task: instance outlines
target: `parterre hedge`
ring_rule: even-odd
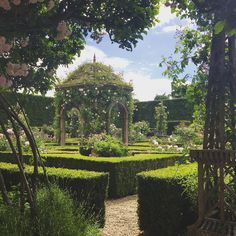
[[[175,236],[182,235],[186,229],[187,226],[192,224],[196,219],[197,213],[197,164],[192,164],[175,166],[153,171],[143,172],[138,174],[138,205],[139,227],[149,235],[154,236]]]
[[[82,204],[88,210],[88,214],[95,216],[99,222],[102,227],[105,221],[105,207],[104,203],[106,196],[107,192],[108,178],[108,174],[90,171],[80,170],[76,170],[57,168],[47,168],[47,173],[50,180],[54,182],[58,183],[61,188],[69,190],[78,205]],[[8,188],[19,183],[20,178],[18,169],[15,164],[7,163],[0,162],[0,168],[5,179]],[[33,172],[33,166],[26,166],[25,170],[27,174],[31,177]],[[43,180],[43,173],[41,167],[39,170],[39,177],[42,182]]]
[[[114,198],[123,197],[128,195],[137,193],[137,185],[136,174],[142,171],[150,170],[167,167],[176,163],[176,161],[181,161],[183,158],[181,154],[150,154],[140,155],[129,157],[112,158],[90,157],[82,157],[75,154],[46,154],[42,156],[45,158],[45,165],[51,167],[88,170],[103,172],[109,172],[109,182],[108,195],[110,198]],[[10,153],[0,153],[0,161],[9,162],[15,162],[15,161]]]

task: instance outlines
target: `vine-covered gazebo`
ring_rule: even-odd
[[[66,131],[66,113],[73,108],[77,108],[79,118],[82,136],[86,137],[92,134],[98,134],[103,132],[110,133],[110,125],[113,118],[112,115],[114,112],[114,107],[118,108],[122,119],[122,137],[123,141],[127,146],[128,142],[128,135],[129,125],[132,121],[133,105],[132,93],[133,89],[131,84],[124,81],[121,74],[114,73],[111,67],[95,61],[92,63],[87,63],[82,65],[69,75],[67,79],[56,87],[56,120],[58,133],[57,134],[58,140],[61,145],[65,145]]]

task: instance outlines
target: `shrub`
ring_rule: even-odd
[[[163,102],[162,102],[156,107],[155,108],[155,112],[156,128],[157,134],[161,136],[164,135],[166,135],[167,131],[167,120],[168,116],[167,107],[163,105]]]
[[[159,168],[164,168],[173,165],[177,162],[181,162],[184,158],[183,158],[182,154],[142,154],[129,157],[104,158],[100,157],[82,157],[75,154],[44,154],[43,156],[45,159],[45,165],[49,167],[61,167],[71,169],[77,169],[90,170],[109,173],[109,181],[108,196],[112,198],[123,197],[128,195],[137,193],[137,185],[136,174],[142,171],[151,170]],[[15,159],[13,158],[12,154],[8,153],[0,153],[0,161],[5,162],[10,162],[15,163]],[[85,182],[85,186],[81,186],[83,190],[87,185],[88,190],[86,192],[91,188],[88,183]],[[25,162],[29,162],[28,161],[30,157],[28,154],[25,158]],[[102,181],[101,186],[101,192],[103,188],[104,190],[104,185]],[[47,168],[48,171],[55,169],[53,168]],[[74,188],[79,192],[80,190],[75,187]],[[97,194],[94,195],[95,202]],[[64,172],[57,171],[61,174]],[[102,210],[104,208],[101,206]],[[99,185],[97,185],[99,189]]]
[[[185,231],[187,226],[192,224],[196,220],[197,212],[196,202],[197,202],[197,164],[190,164],[188,165],[181,165],[153,171],[143,172],[138,174],[138,207],[139,225],[140,229],[146,231],[150,235],[170,236],[177,235],[182,235],[183,231]]]
[[[6,206],[0,203],[0,235],[9,236],[22,236],[24,235],[31,236],[35,235],[35,233],[39,236],[72,236],[76,235],[85,236],[91,236],[91,230],[94,236],[100,236],[99,230],[96,224],[92,220],[85,218],[82,208],[77,209],[74,203],[67,192],[64,192],[55,185],[49,186],[51,188],[45,187],[39,189],[36,195],[36,222],[33,223],[29,210],[29,208],[25,207],[25,212],[23,217],[18,208],[17,205],[13,206]]]
[[[144,121],[140,121],[133,124],[131,126],[129,137],[129,141],[130,143],[134,143],[139,141],[143,141],[147,139],[147,136],[150,131],[150,127],[148,122]]]
[[[196,148],[197,145],[201,145],[202,144],[203,136],[201,129],[199,127],[192,125],[187,125],[183,122],[181,122],[176,128],[174,134],[177,141],[177,143],[181,144],[183,146],[185,153],[188,153],[191,148]]]
[[[83,205],[87,210],[87,214],[96,216],[98,220],[100,225],[103,226],[105,219],[104,220],[105,212],[105,207],[104,203],[107,193],[108,175],[104,173],[100,173],[91,171],[79,170],[73,170],[58,168],[47,168],[47,174],[49,178],[52,182],[55,182],[62,188],[69,191],[73,197],[73,198],[78,204],[78,206]],[[0,168],[2,171],[6,184],[8,188],[15,185],[19,185],[19,172],[17,166],[13,164],[5,163],[0,163]],[[33,167],[25,165],[26,174],[30,177],[32,177]],[[40,167],[39,172],[39,178],[43,183],[44,179],[42,170]]]
[[[98,134],[100,135],[94,135],[90,137],[86,140],[87,139],[83,139],[80,144],[80,153],[83,155],[90,155],[106,157],[114,157],[127,156],[128,152],[128,148],[124,145],[118,140],[108,135],[102,134]]]
[[[0,136],[0,151],[6,151],[7,150],[9,146],[7,140],[3,137],[1,138]],[[1,136],[1,132],[0,134]]]
[[[37,231],[40,236],[55,236],[53,235],[70,236],[79,235],[84,236],[88,235],[86,232],[89,225],[93,230],[95,235],[99,235],[99,232],[95,225],[93,225],[87,220],[84,218],[83,211],[82,207],[78,213],[74,204],[68,193],[62,191],[55,185],[49,189],[45,187],[41,189],[37,192],[36,202],[37,220]]]

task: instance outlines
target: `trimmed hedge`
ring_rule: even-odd
[[[25,111],[29,120],[31,126],[41,126],[45,124],[48,125],[52,125],[55,114],[54,102],[54,98],[42,96],[31,95],[21,94],[19,92],[18,96],[17,96]],[[16,100],[14,95],[10,93],[4,93],[5,96],[10,103],[12,105],[16,105]],[[1,120],[5,120],[4,114],[0,112],[0,118]]]
[[[182,235],[186,229],[187,226],[192,224],[196,220],[197,214],[197,209],[196,205],[197,201],[197,165],[195,164],[181,165],[153,171],[143,172],[138,174],[138,209],[139,225],[140,229],[148,233],[148,235],[169,236],[175,236]]]
[[[90,157],[82,157],[78,155],[74,154],[46,154],[42,156],[45,158],[45,165],[51,167],[57,167],[72,169],[93,170],[91,171],[108,172],[109,174],[109,181],[108,196],[111,198],[118,198],[137,193],[137,185],[136,174],[142,171],[150,170],[167,167],[176,163],[176,161],[180,161],[184,158],[179,154],[154,154],[140,155],[129,157],[112,158]],[[9,162],[15,162],[15,161],[10,153],[0,153],[0,161]]]
[[[50,180],[59,184],[60,187],[70,191],[73,197],[78,204],[78,205],[82,204],[88,210],[88,214],[95,216],[98,220],[101,226],[103,226],[105,222],[105,200],[107,192],[108,178],[108,174],[104,173],[95,172],[82,170],[74,170],[58,168],[47,168],[47,173]],[[20,178],[18,169],[15,164],[5,163],[0,162],[0,167],[8,188],[19,183]],[[31,177],[33,172],[33,166],[26,166],[25,169],[27,174]],[[39,172],[39,177],[42,182],[44,179],[42,170],[40,167]]]
[[[175,98],[177,99],[173,99],[163,100],[164,105],[167,107],[168,115],[168,134],[172,133],[173,129],[177,125],[182,121],[190,121],[192,120],[193,110],[193,106],[187,99],[183,98]],[[147,121],[150,125],[151,129],[156,127],[155,115],[154,117],[155,111],[155,107],[159,105],[161,101],[148,101],[146,102],[139,102],[135,103],[136,107],[135,111],[134,112],[133,120],[134,122],[143,121]]]

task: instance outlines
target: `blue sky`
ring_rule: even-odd
[[[159,67],[162,56],[168,57],[173,53],[176,42],[176,30],[191,24],[190,20],[180,20],[175,15],[171,14],[170,9],[163,6],[161,9],[159,18],[160,22],[148,32],[148,34],[144,36],[144,40],[140,41],[134,50],[131,52],[119,48],[117,44],[112,44],[108,37],[104,37],[101,43],[97,44],[92,39],[87,39],[87,44],[80,57],[75,59],[73,63],[67,67],[60,67],[57,72],[58,78],[65,79],[68,73],[76,69],[80,64],[92,61],[94,53],[96,54],[97,61],[112,66],[115,71],[123,73],[124,79],[127,81],[132,81],[134,88],[134,97],[142,101],[153,100],[156,94],[162,94],[164,93],[169,94],[171,91],[171,80],[162,75],[164,69]],[[190,73],[195,69],[191,66],[189,69]]]

